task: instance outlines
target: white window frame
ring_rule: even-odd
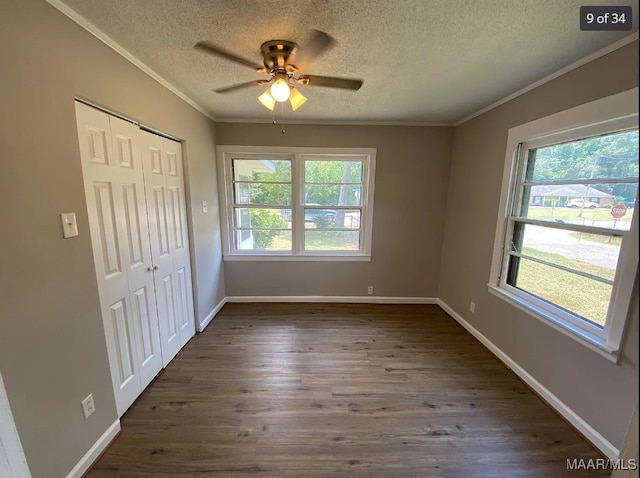
[[[221,225],[223,248],[223,257],[225,261],[371,261],[376,153],[376,148],[341,148],[242,146],[237,145],[217,145],[218,179],[220,198]],[[292,163],[291,177],[292,185],[292,251],[272,251],[234,250],[233,231],[233,179],[232,160],[257,154],[265,155],[272,158],[281,155],[283,159],[291,159]],[[360,249],[347,251],[304,251],[304,220],[298,219],[304,217],[304,170],[303,163],[305,155],[320,156],[336,156],[337,160],[351,156],[359,160],[363,158],[362,183],[362,205],[357,207],[362,211],[360,221]],[[357,208],[344,206],[347,210]]]
[[[510,218],[511,211],[518,206],[521,181],[524,175],[520,168],[526,163],[525,150],[543,145],[576,139],[638,126],[638,87],[630,90],[566,110],[510,129],[508,135],[500,201],[490,276],[488,286],[490,292],[539,320],[581,343],[612,361],[617,362],[633,293],[636,287],[638,271],[638,206],[634,207],[631,226],[629,233],[624,233],[606,323],[604,329],[591,324],[579,317],[506,283],[507,277],[506,271],[509,262],[507,245],[513,234],[513,222]]]

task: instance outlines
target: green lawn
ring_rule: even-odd
[[[358,250],[359,246],[357,239],[357,233],[348,231],[336,231],[328,232],[323,235],[312,235],[305,238],[305,249],[311,251],[332,250],[337,251],[354,250]],[[271,240],[269,250],[284,250],[291,249],[292,246],[290,237],[286,238],[281,236],[276,236]]]
[[[604,327],[612,287],[606,284],[531,261],[521,260],[518,274],[517,287],[566,309]],[[522,253],[547,261],[613,280],[615,271],[607,268],[549,253],[530,248],[524,248]]]
[[[580,241],[585,241],[594,242],[612,245],[617,246],[621,246],[621,238],[619,237],[606,236],[595,234],[584,233],[578,232],[572,232],[568,234]]]

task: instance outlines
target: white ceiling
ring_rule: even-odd
[[[584,32],[579,30],[579,7],[585,4],[612,5],[633,5],[633,31],[637,31],[638,8],[635,0],[478,0],[61,0],[218,120],[271,120],[273,114],[256,100],[266,87],[254,87],[225,95],[214,93],[211,89],[263,78],[249,68],[196,51],[192,45],[201,40],[208,40],[261,64],[259,48],[264,41],[275,39],[289,40],[302,44],[313,28],[324,31],[337,39],[337,46],[313,63],[305,73],[364,79],[364,86],[357,92],[305,86],[298,87],[309,101],[293,114],[288,107],[277,118],[312,122],[453,123],[574,62],[626,36],[632,32]]]

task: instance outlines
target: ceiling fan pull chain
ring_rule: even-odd
[[[272,124],[273,126],[277,126],[276,120],[276,116],[275,107],[272,114]],[[281,131],[283,135],[286,133],[286,130],[283,128]],[[280,108],[282,112],[283,105],[281,102],[280,107]]]
[[[282,101],[280,104],[280,111],[283,118],[284,118],[283,112],[284,104]],[[284,127],[284,123],[283,122],[282,134],[284,135],[286,131],[285,131]]]

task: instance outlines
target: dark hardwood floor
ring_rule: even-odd
[[[609,472],[566,470],[567,459],[603,457],[474,338],[436,305],[227,304],[203,334],[198,334],[158,376],[122,419],[122,432],[88,474],[89,478],[212,477],[463,477],[587,477],[608,476]]]

